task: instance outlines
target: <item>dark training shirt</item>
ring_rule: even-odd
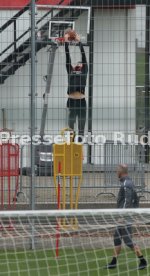
[[[67,94],[70,94],[74,92],[80,92],[83,94],[85,93],[86,79],[87,79],[88,67],[85,52],[83,46],[81,42],[79,42],[80,52],[81,50],[82,62],[83,66],[81,70],[82,71],[74,71],[72,66],[71,63],[71,59],[69,49],[69,43],[67,42],[65,42],[66,61],[66,67],[68,75],[68,89]]]
[[[131,208],[135,207],[133,205],[133,192],[135,189],[135,187],[132,180],[129,176],[125,176],[120,179],[121,184],[118,195],[117,200],[117,208]]]

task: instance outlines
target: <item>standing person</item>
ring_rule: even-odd
[[[87,77],[88,69],[87,61],[83,45],[82,44],[79,35],[75,33],[76,32],[71,30],[66,33],[64,37],[65,41],[66,64],[66,67],[68,75],[68,88],[67,95],[68,93],[67,108],[69,109],[68,122],[68,126],[72,129],[74,130],[74,125],[76,121],[76,118],[78,118],[78,134],[82,136],[84,135],[85,124],[86,120],[86,107],[85,90]],[[71,61],[71,59],[69,49],[69,42],[71,39],[71,35],[73,32],[76,43],[77,41],[81,52],[81,56],[82,58],[80,62],[79,62],[74,66],[72,66]],[[78,140],[81,141],[81,139]]]
[[[139,260],[139,265],[138,269],[141,270],[147,267],[147,262],[145,258],[144,258],[140,249],[139,246],[134,243],[132,239],[132,229],[131,222],[128,223],[123,225],[118,226],[115,231],[114,236],[114,247],[115,245],[112,261],[104,268],[111,269],[116,268],[117,266],[117,260],[119,255],[121,251],[121,247],[122,241],[123,240],[126,245],[132,250],[134,251]],[[135,195],[135,187],[132,180],[128,175],[128,168],[126,164],[122,164],[118,166],[117,171],[117,175],[120,180],[121,184],[121,186],[118,194],[117,203],[117,208],[133,208],[134,206],[134,202],[135,198],[134,193]]]

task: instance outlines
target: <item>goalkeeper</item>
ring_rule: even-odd
[[[126,224],[128,225],[121,225],[116,228],[114,235],[114,247],[115,245],[112,261],[105,267],[108,269],[112,269],[117,267],[117,259],[121,251],[122,239],[126,245],[132,250],[134,251],[139,260],[139,264],[138,269],[141,270],[147,267],[147,262],[145,258],[144,258],[138,245],[135,244],[132,240],[132,229],[131,222],[130,222]],[[126,164],[122,164],[118,166],[117,171],[117,175],[121,183],[121,186],[118,194],[117,203],[117,208],[131,208],[135,207],[134,202],[135,198],[134,194],[135,188],[132,180],[128,175],[128,168]]]

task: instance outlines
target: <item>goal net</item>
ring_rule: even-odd
[[[125,210],[110,209],[106,210],[84,210],[32,211],[14,211],[0,212],[0,275],[23,276],[33,276],[62,275],[67,276],[76,275],[88,276],[118,275],[140,275],[138,269],[140,260],[129,246],[129,241],[126,245],[122,242],[122,250],[117,260],[116,268],[112,269],[106,268],[106,265],[111,262],[114,248],[114,233],[116,229],[122,229],[127,226],[132,228],[132,236],[133,242],[139,246],[142,253],[147,262],[147,267],[143,270],[142,275],[150,275],[149,263],[150,247],[150,236],[149,232],[150,222],[150,209],[131,209]]]

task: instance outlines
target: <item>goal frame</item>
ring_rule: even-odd
[[[134,208],[129,208],[127,209],[100,209],[102,210],[96,209],[82,209],[62,210],[27,210],[19,211],[21,210],[9,211],[1,211],[0,214],[0,220],[1,218],[22,217],[28,217],[30,218],[39,217],[37,216],[42,217],[46,216],[51,217],[57,217],[55,218],[61,217],[65,217],[65,216],[69,217],[76,216],[80,217],[87,216],[97,216],[101,213],[103,215],[104,215],[108,214],[110,217],[111,213],[113,216],[117,216],[121,214],[125,215],[127,212],[128,211],[129,216],[136,214],[142,215],[143,214],[150,214],[150,208],[138,208],[132,209]]]

